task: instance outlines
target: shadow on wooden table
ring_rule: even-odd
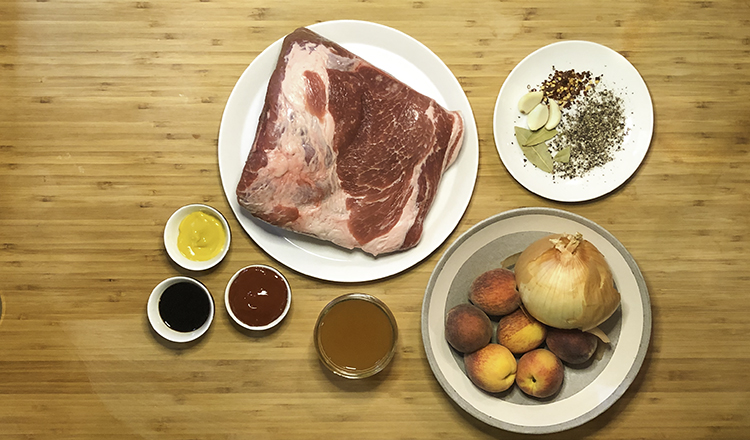
[[[312,352],[313,356],[310,356],[311,368],[317,368],[327,378],[330,383],[342,391],[347,392],[366,392],[371,391],[377,388],[383,383],[389,380],[394,362],[397,362],[398,352],[388,365],[383,370],[372,376],[361,379],[351,379],[339,376],[328,369],[319,358],[313,347]]]

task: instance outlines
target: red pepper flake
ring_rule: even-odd
[[[540,89],[544,94],[545,100],[552,99],[557,101],[561,108],[569,108],[578,97],[582,95],[585,96],[592,92],[601,79],[601,76],[593,77],[590,71],[577,72],[573,69],[569,70],[558,70],[553,67],[553,71],[546,80],[542,82]]]

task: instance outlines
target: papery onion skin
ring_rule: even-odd
[[[609,318],[616,310],[620,303],[620,295],[614,285],[611,270],[603,255],[594,245],[582,238],[581,234],[554,234],[540,239],[528,246],[520,255],[514,270],[519,291],[524,307],[536,319],[550,326],[563,329],[577,329],[588,331],[598,326]]]

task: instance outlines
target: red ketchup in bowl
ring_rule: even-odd
[[[267,266],[256,265],[244,268],[237,272],[230,281],[226,293],[226,304],[231,316],[241,325],[247,328],[260,330],[272,327],[278,323],[289,309],[290,291],[288,284],[284,277],[276,270]]]

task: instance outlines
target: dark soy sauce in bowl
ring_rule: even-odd
[[[193,341],[199,338],[207,332],[213,321],[215,309],[213,297],[205,285],[193,278],[184,276],[174,276],[166,279],[159,283],[152,291],[149,297],[146,308],[149,323],[154,331],[163,338],[171,342],[183,343]]]
[[[173,330],[181,332],[190,332],[199,329],[209,318],[211,306],[210,301],[204,290],[199,286],[193,283],[187,282],[178,282],[166,288],[159,301],[159,314],[166,325]]]

